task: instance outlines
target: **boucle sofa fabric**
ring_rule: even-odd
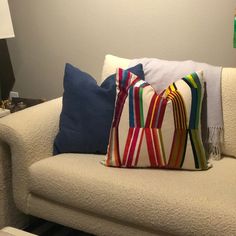
[[[16,207],[13,199],[12,180],[11,155],[9,146],[5,143],[1,141],[0,142],[0,228],[5,227],[3,226],[9,225],[17,227],[22,227],[26,225],[28,221],[26,216],[19,211]]]
[[[30,167],[30,178],[29,189],[32,194],[79,210],[86,211],[133,225],[141,225],[149,230],[160,231],[181,235],[221,235],[226,231],[228,236],[236,234],[236,187],[235,189],[236,177],[235,173],[236,164],[235,159],[227,158],[214,163],[214,167],[208,171],[200,172],[164,170],[131,169],[109,168],[105,167],[98,162],[105,157],[99,157],[95,155],[77,154],[63,154],[56,157],[51,157],[38,162],[34,164]]]
[[[236,68],[224,68],[222,72],[222,99],[223,109],[224,131],[224,142],[223,153],[226,155],[232,155],[236,158],[236,140],[235,136],[236,132],[236,115],[235,117],[236,109],[236,101],[235,90],[234,86],[236,79]]]
[[[127,224],[127,222],[121,222],[111,217],[104,217],[100,215],[95,214],[90,211],[87,211],[75,208],[71,208],[70,206],[45,199],[41,198],[33,194],[29,194],[29,210],[31,214],[41,218],[77,229],[99,236],[162,236],[170,236],[170,234],[162,232],[151,231],[147,229],[141,225],[138,226],[130,224]]]
[[[1,118],[0,125],[1,140],[9,145],[10,145],[12,165],[12,175],[14,199],[17,207],[26,214],[27,212],[28,182],[29,171],[28,167],[35,162],[41,159],[51,156],[52,154],[53,141],[58,130],[59,117],[61,110],[61,97],[52,101],[43,103],[39,105],[25,109],[20,112],[17,112],[5,117]]]

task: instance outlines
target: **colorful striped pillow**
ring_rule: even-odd
[[[202,73],[192,73],[172,84],[168,88],[158,95],[152,87],[145,81],[140,79],[136,75],[118,68],[116,77],[117,91],[116,103],[106,159],[103,163],[108,166],[123,167],[146,167],[176,169],[205,170],[209,167],[201,138],[200,118],[204,89],[203,84]]]

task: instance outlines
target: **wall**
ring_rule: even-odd
[[[14,90],[19,92],[22,97],[44,98],[48,99],[61,96],[63,91],[62,87],[64,66],[65,62],[69,62],[92,74],[99,80],[101,73],[101,69],[105,54],[109,53],[124,57],[130,58],[147,56],[173,60],[191,59],[218,65],[236,67],[236,49],[233,49],[233,17],[236,6],[236,0],[132,0],[39,0],[9,0],[16,37],[8,40],[8,44],[16,79]]]

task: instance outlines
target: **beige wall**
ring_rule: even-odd
[[[192,59],[198,61],[219,65],[236,67],[236,50],[232,47],[233,31],[233,17],[236,6],[236,0],[9,0],[16,37],[8,40],[8,44],[16,78],[15,91],[19,91],[22,97],[52,98],[62,95],[63,70],[65,62],[69,62],[92,74],[99,80],[101,73],[101,68],[105,54],[110,53],[123,57],[155,57],[172,60]]]

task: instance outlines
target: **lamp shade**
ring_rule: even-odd
[[[14,33],[10,12],[8,2],[8,0],[0,0],[0,39],[10,38],[15,36]]]

